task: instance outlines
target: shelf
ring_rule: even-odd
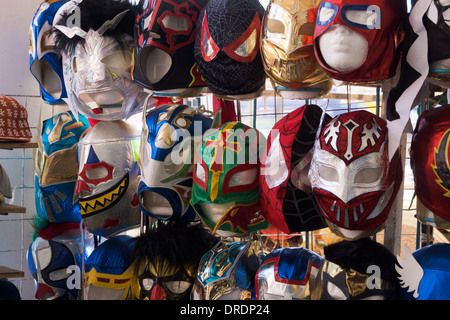
[[[3,203],[4,204],[0,204],[0,214],[17,213],[26,213],[26,209],[27,208],[14,205]]]
[[[38,147],[38,143],[36,142],[16,142],[0,141],[0,149],[6,149],[25,148],[36,148]]]
[[[0,278],[19,278],[24,277],[24,272],[19,270],[12,269],[4,266],[0,266]]]

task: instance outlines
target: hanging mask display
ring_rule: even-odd
[[[265,10],[258,0],[211,0],[202,10],[200,14],[197,27],[194,54],[200,72],[211,92],[223,98],[253,98],[260,95],[265,83],[265,74],[259,49],[259,43],[261,24]]]
[[[450,47],[447,42],[450,32],[450,23],[446,17],[450,13],[448,3],[442,0],[423,0],[415,1],[404,26],[405,38],[402,44],[402,52],[401,71],[396,85],[389,92],[386,104],[386,117],[388,121],[389,131],[395,132],[394,141],[395,145],[399,144],[402,135],[410,121],[411,110],[430,95],[429,85],[425,82],[433,83],[443,88],[450,88]]]
[[[324,248],[324,256],[325,258],[321,274],[322,280],[322,292],[319,300],[392,300],[397,299],[398,287],[399,282],[396,271],[396,258],[388,249],[381,244],[369,238],[363,238],[355,241],[342,241],[329,245]]]
[[[415,184],[415,193],[422,204],[431,211],[427,216],[423,211],[417,212],[417,218],[423,223],[432,225],[439,228],[446,228],[450,226],[450,215],[448,210],[450,203],[450,198],[448,197],[450,193],[450,166],[448,158],[448,149],[450,129],[450,105],[435,108],[426,111],[419,116],[412,138],[410,151],[411,159],[410,161]]]
[[[38,235],[29,247],[27,255],[29,270],[35,281],[36,287],[35,297],[39,300],[77,300],[81,298],[82,266],[93,249],[93,241],[92,237],[83,237],[79,223],[56,223],[47,225],[44,229],[38,231]]]
[[[436,243],[418,249],[411,254],[409,248],[405,245],[403,248],[403,254],[404,258],[397,256],[398,263],[395,267],[399,275],[400,282],[399,297],[402,300],[450,300],[450,291],[448,287],[450,264],[449,256],[450,252],[450,245],[447,243]]]
[[[316,296],[320,294],[321,289],[320,276],[320,270],[323,263],[323,259],[319,254],[302,247],[295,247],[291,248],[279,248],[268,254],[264,259],[255,276],[255,288],[256,300],[307,300],[316,299]]]
[[[193,300],[251,300],[252,291],[254,286],[254,280],[256,272],[260,264],[261,249],[261,245],[257,239],[253,241],[225,243],[221,242],[214,248],[204,255],[200,261],[196,283],[193,288],[191,298]]]
[[[197,22],[200,11],[206,4],[208,0],[177,0],[173,1],[163,0],[151,1],[145,0],[139,4],[136,16],[135,35],[134,65],[132,67],[132,75],[135,82],[153,91],[155,96],[173,95],[180,96],[198,96],[207,90],[206,84],[199,73],[194,56],[194,45]]]
[[[263,229],[268,225],[260,212],[259,189],[259,177],[260,155],[263,151],[266,139],[258,130],[251,128],[240,122],[227,122],[203,135],[202,143],[196,148],[194,156],[194,165],[192,199],[192,204],[203,222],[215,233],[222,236],[246,236],[250,232]]]
[[[328,115],[323,113],[321,108],[316,105],[305,105],[291,112],[276,123],[268,135],[266,151],[262,157],[259,180],[260,190],[261,213],[271,225],[288,234],[301,231],[321,229],[327,227],[318,207],[308,180],[308,173],[314,144],[318,129],[323,115],[326,122],[332,118]]]
[[[53,222],[80,222],[81,218],[78,200],[74,193],[78,173],[77,169],[76,148],[80,138],[85,131],[90,127],[88,121],[85,117],[80,115],[78,122],[70,110],[56,115],[42,122],[41,134],[38,139],[39,147],[36,152],[35,157],[35,202],[37,215],[41,218]]]
[[[332,85],[330,80],[315,58],[313,46],[313,39],[316,16],[316,9],[321,1],[294,1],[272,0],[267,9],[263,20],[261,44],[260,50],[266,74],[274,81],[277,91],[283,98],[298,99],[306,99],[322,97],[330,91]]]
[[[61,8],[58,13],[59,17],[56,25],[55,40],[57,51],[63,55],[63,61],[64,78],[68,95],[67,102],[74,114],[78,116],[78,112],[89,118],[99,120],[115,120],[126,119],[132,115],[141,112],[145,103],[153,103],[153,99],[147,101],[148,96],[138,84],[131,82],[131,69],[133,42],[133,24],[134,16],[130,10],[132,5],[125,1],[112,1],[84,0],[79,3],[70,2]],[[78,16],[81,25],[74,24],[71,20],[74,15]]]
[[[132,253],[137,239],[127,235],[119,235],[108,239],[102,243],[91,253],[84,266],[84,300],[136,300],[139,294],[139,285],[137,278],[134,274],[134,266],[132,258]]]
[[[59,8],[68,1],[66,0],[57,1],[47,0],[40,5],[29,27],[30,39],[30,45],[29,49],[30,61],[30,71],[39,83],[41,99],[50,104],[60,104],[64,103],[63,98],[67,98],[67,95],[63,76],[61,55],[55,51],[55,46],[52,34],[52,28],[54,17]]]
[[[365,110],[359,110],[338,115],[326,124],[315,143],[309,176],[313,191],[321,212],[328,226],[333,232],[347,240],[354,240],[372,235],[383,228],[402,181],[403,175],[401,157],[399,152],[390,160],[388,154],[388,133],[385,120]]]
[[[136,257],[136,269],[135,273],[138,275],[140,286],[140,299],[145,300],[187,300],[190,298],[192,287],[195,281],[196,273],[202,256],[212,249],[219,239],[213,236],[199,223],[193,224],[189,224],[177,222],[172,222],[168,224],[161,222],[156,228],[138,237],[137,240],[133,257]]]
[[[211,127],[212,119],[197,112],[194,108],[180,104],[168,104],[152,109],[146,114],[144,127],[141,139],[140,162],[141,175],[138,190],[138,199],[143,213],[152,217],[164,220],[176,220],[191,221],[198,219],[195,212],[190,203],[192,188],[193,152],[195,144],[199,144],[205,131]]]
[[[394,76],[400,57],[397,46],[401,39],[400,25],[406,18],[406,3],[402,1],[378,0],[367,1],[349,0],[331,0],[322,2],[319,6],[314,34],[314,47],[316,58],[329,76],[334,79],[351,82],[370,82],[384,80]]]
[[[137,188],[139,176],[138,160],[139,156],[140,132],[131,125],[121,120],[114,121],[101,121],[91,128],[80,141],[77,148],[78,178],[75,192],[78,196],[81,216],[88,230],[94,234],[104,237],[108,237],[118,232],[139,226],[141,213],[137,197]]]

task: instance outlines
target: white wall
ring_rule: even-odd
[[[29,57],[28,53],[29,39],[28,29],[32,19],[39,6],[43,0],[18,0],[12,1],[0,0],[0,95],[7,95],[13,97],[27,109],[29,124],[33,134],[33,141],[35,141],[37,125],[40,119],[40,114],[42,110],[42,118],[45,119],[66,109],[66,106],[52,106],[45,103],[40,97],[38,83],[29,71]],[[26,252],[32,241],[33,230],[31,226],[32,217],[36,213],[34,201],[33,149],[15,149],[13,150],[0,150],[0,162],[7,172],[13,187],[17,186],[13,200],[13,204],[26,207],[28,211],[24,214],[16,214],[0,215],[0,265],[24,271],[24,278],[16,278],[10,279],[19,289],[22,299],[27,300],[33,300],[35,291],[34,282],[29,271],[26,258]]]

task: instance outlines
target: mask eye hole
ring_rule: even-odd
[[[69,277],[70,273],[66,271],[68,270],[64,268],[62,269],[56,270],[49,273],[49,279],[52,281],[60,281],[65,279]]]
[[[328,24],[333,21],[336,16],[338,12],[338,8],[336,5],[326,2],[324,2],[320,4],[317,16],[316,23],[316,24],[320,26],[324,26]]]
[[[107,66],[109,68],[120,70],[126,70],[131,67],[131,52],[124,51],[120,51],[112,54],[103,58],[101,62]]]
[[[364,5],[349,5],[347,6],[343,6],[341,10],[342,11],[341,16],[344,21],[351,26],[358,28],[369,30],[376,29],[380,29],[381,17],[381,11],[379,7],[374,5],[370,6]]]
[[[267,20],[266,29],[271,33],[275,33],[284,34],[285,30],[284,24],[279,20],[274,18],[271,18]]]
[[[333,168],[328,166],[322,165],[320,165],[318,170],[319,174],[320,177],[325,180],[331,182],[339,182],[339,174],[336,169]]]
[[[367,183],[365,184],[377,182],[380,179],[383,172],[383,168],[379,167],[377,168],[369,168],[363,169],[356,174],[354,182],[357,183]]]
[[[237,39],[232,43],[224,48],[223,47],[223,51],[231,58],[237,61],[242,62],[249,62],[253,60],[256,56],[258,52],[259,46],[259,31],[261,27],[261,22],[258,14],[256,13],[254,18],[252,22],[246,31]]]
[[[203,18],[201,33],[201,50],[203,59],[208,62],[214,59],[219,51],[219,48],[213,40],[210,34],[207,22],[207,19],[206,12]]]
[[[190,30],[191,28],[191,24],[189,20],[185,17],[179,17],[170,15],[166,15],[163,19],[162,21],[162,25],[167,29],[178,32],[186,32]]]
[[[199,163],[197,163],[195,169],[195,174],[197,178],[201,181],[205,183],[206,181],[206,173],[204,167]]]
[[[245,185],[249,185],[253,183],[254,182],[256,178],[258,173],[258,169],[257,168],[253,168],[251,169],[235,173],[230,179],[229,184],[230,187],[237,186]]]

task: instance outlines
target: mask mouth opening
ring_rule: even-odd
[[[172,59],[170,55],[161,49],[154,47],[148,47],[143,48],[141,53],[140,60],[143,72],[145,76],[150,83],[157,83],[162,80],[164,76],[168,73],[172,65]]]
[[[36,60],[32,63],[31,70],[32,74],[33,74],[40,84],[43,90],[50,95],[55,99],[60,99],[62,92],[62,86],[60,78],[56,72],[47,61],[43,60]]]
[[[169,201],[163,196],[155,192],[146,190],[142,192],[139,196],[139,201],[142,207],[147,211],[157,216],[170,217],[173,215],[173,209]]]
[[[96,109],[99,108],[104,109],[105,112],[110,111],[121,110],[124,99],[123,95],[119,91],[115,89],[111,89],[92,93],[86,93],[80,94],[80,99],[85,103],[92,109]]]

